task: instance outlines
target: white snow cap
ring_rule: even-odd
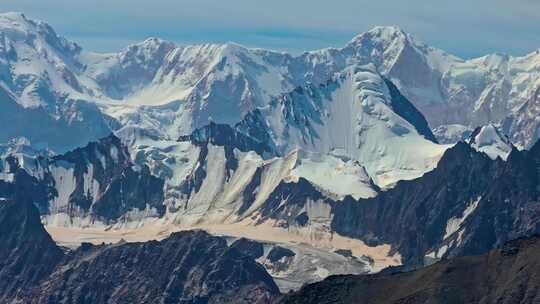
[[[492,124],[490,124],[485,126],[477,128],[466,142],[472,146],[475,149],[480,152],[487,154],[491,159],[495,159],[499,157],[505,161],[513,148],[513,146],[508,137],[498,130],[498,128]]]
[[[409,36],[404,30],[397,26],[377,26],[366,32],[362,33],[358,35],[352,39],[351,43],[357,43],[365,39],[372,39],[376,38],[379,40],[391,41],[392,40],[399,39],[403,40],[409,38]]]

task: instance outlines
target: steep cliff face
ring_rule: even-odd
[[[391,97],[392,102],[391,107],[394,112],[406,120],[414,126],[418,132],[418,133],[422,135],[427,139],[433,142],[437,143],[437,140],[435,136],[432,132],[427,121],[424,116],[406,97],[402,95],[398,88],[389,80],[385,79],[385,83],[389,90]]]
[[[12,299],[24,295],[29,289],[48,277],[60,263],[64,254],[47,233],[41,224],[38,211],[29,200],[21,198],[16,200],[0,198],[0,242],[3,246],[0,246],[0,302],[7,303]]]
[[[117,137],[111,135],[65,154],[56,156],[40,156],[34,157],[21,153],[14,153],[7,156],[2,162],[2,178],[0,178],[0,191],[11,197],[18,193],[30,196],[41,212],[45,217],[45,221],[59,225],[68,225],[74,221],[85,219],[86,223],[78,223],[82,225],[88,225],[95,221],[107,223],[117,221],[131,212],[147,210],[149,214],[163,215],[165,211],[163,190],[164,186],[164,181],[152,175],[147,166],[137,166],[131,161],[129,152]]]
[[[540,239],[537,235],[530,238],[524,238],[506,243],[500,248],[483,255],[463,257],[443,261],[429,267],[414,271],[408,272],[384,273],[366,276],[335,276],[318,283],[306,286],[298,292],[284,297],[279,303],[366,303],[390,304],[405,303],[415,304],[426,303],[499,303],[505,304],[516,303],[537,303],[540,299],[540,264],[537,257],[540,252]]]
[[[93,142],[84,147],[53,158],[49,167],[55,181],[56,188],[61,190],[58,194],[57,199],[53,204],[51,213],[65,212],[72,216],[81,216],[73,210],[81,210],[83,216],[90,214],[103,221],[116,220],[132,210],[143,210],[150,209],[162,216],[165,212],[163,204],[163,181],[151,175],[147,166],[138,167],[133,164],[126,146],[121,143],[120,139],[112,135],[97,142]],[[67,189],[62,186],[73,187],[72,192],[60,193]],[[67,195],[69,198],[66,205],[63,195]],[[74,182],[71,186],[69,182]]]

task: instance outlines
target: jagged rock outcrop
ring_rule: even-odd
[[[32,200],[39,208],[41,214],[45,215],[47,220],[54,221],[56,217],[65,215],[65,219],[89,218],[107,223],[113,223],[132,211],[138,211],[149,210],[158,216],[165,214],[164,195],[164,181],[152,174],[147,166],[137,166],[131,160],[126,146],[114,134],[64,154],[50,157],[40,156],[30,158],[23,154],[16,154],[7,156],[4,161],[4,178],[0,178],[0,194],[11,197],[16,193],[25,193],[32,196]]]
[[[257,259],[263,256],[264,254],[264,248],[262,243],[251,240],[245,238],[241,238],[233,242],[231,245],[231,248],[234,248],[253,259]]]
[[[38,288],[32,303],[128,303],[260,303],[279,293],[277,287],[263,267],[234,248],[228,248],[225,240],[200,231],[175,233],[163,241],[153,241],[141,243],[95,246],[89,245],[83,246],[68,256],[68,262],[60,267]]]
[[[151,175],[148,166],[137,167],[132,163],[126,146],[113,134],[96,142],[92,142],[83,148],[79,148],[62,155],[54,157],[49,165],[56,183],[67,183],[72,178],[74,182],[73,192],[69,193],[58,193],[58,195],[68,195],[69,197],[66,207],[68,213],[72,210],[79,210],[90,214],[94,217],[105,221],[118,219],[130,211],[135,209],[140,210],[153,209],[162,216],[166,210],[163,204],[163,187],[164,181]],[[64,206],[55,206],[57,212]],[[60,186],[55,186],[59,189],[66,189]],[[65,203],[58,199],[60,204]]]
[[[163,240],[140,243],[123,243],[95,246],[85,243],[77,250],[66,253],[54,243],[41,224],[37,208],[29,201],[18,201],[1,199],[0,204],[0,241],[4,244],[0,248],[0,300],[4,303],[18,302],[25,303],[245,303],[265,303],[279,293],[278,289],[271,277],[262,266],[236,249],[228,246],[225,240],[202,231],[178,232]]]
[[[272,156],[277,154],[272,141],[267,133],[267,126],[262,124],[260,110],[252,113],[249,113],[247,117],[233,127],[225,124],[217,124],[213,122],[206,126],[196,130],[189,135],[180,136],[178,141],[185,142],[190,142],[196,145],[206,145],[210,143],[217,146],[227,147],[231,150],[235,148],[243,152],[255,151],[258,155],[265,155]]]

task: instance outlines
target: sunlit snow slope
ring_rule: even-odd
[[[376,272],[384,266],[400,264],[400,254],[385,244],[377,247],[334,233],[332,226],[336,205],[377,197],[401,180],[415,179],[434,169],[449,145],[438,144],[431,126],[450,144],[479,125],[494,123],[475,132],[468,144],[492,157],[506,158],[512,146],[500,133],[507,132],[519,146],[528,146],[538,137],[539,55],[535,53],[519,58],[497,55],[466,61],[423,44],[396,27],[379,27],[358,36],[342,48],[307,52],[299,56],[231,44],[180,45],[154,38],[129,46],[119,53],[101,54],[89,52],[60,36],[47,23],[32,20],[19,13],[0,13],[0,153],[0,183],[21,185],[16,177],[22,170],[30,174],[22,179],[23,186],[37,187],[35,199],[46,225],[56,239],[69,244],[85,241],[129,239],[136,240],[160,238],[174,230],[202,228],[221,234],[296,247],[300,243],[311,248],[296,248],[297,252],[332,252],[327,260],[342,261],[334,250],[350,250],[352,257],[345,268]],[[330,267],[318,267],[308,274],[309,278],[328,276]],[[294,270],[274,270],[279,274],[292,274]]]

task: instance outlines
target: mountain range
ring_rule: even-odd
[[[181,46],[154,38],[130,46],[118,53],[100,54],[84,51],[80,46],[61,37],[46,23],[32,20],[19,13],[4,13],[0,19],[1,38],[0,49],[2,93],[14,103],[11,113],[23,111],[42,119],[56,118],[56,125],[49,122],[50,127],[85,130],[89,139],[96,139],[106,133],[107,128],[136,127],[153,132],[155,136],[175,138],[211,122],[231,124],[238,123],[247,113],[270,104],[272,100],[309,83],[317,86],[328,82],[338,73],[350,66],[372,64],[379,74],[392,81],[399,89],[426,117],[431,127],[454,131],[492,123],[499,124],[516,144],[527,149],[539,138],[537,123],[534,119],[538,101],[538,73],[540,66],[540,54],[537,50],[521,58],[497,54],[470,60],[464,60],[427,45],[396,27],[378,27],[356,37],[343,48],[308,52],[298,56],[258,49],[248,49],[235,44]],[[35,134],[40,132],[28,126],[16,130],[36,144],[42,143],[54,149],[71,148],[80,143],[74,138],[66,137],[62,144]],[[101,116],[100,112],[123,124],[119,127]]]
[[[33,20],[20,13],[0,13],[0,122],[0,206],[6,210],[21,209],[31,215],[37,244],[25,243],[24,229],[4,234],[16,247],[4,254],[14,268],[3,267],[8,275],[21,270],[13,284],[0,285],[9,299],[29,297],[20,293],[20,284],[29,284],[38,304],[48,301],[67,303],[83,295],[77,282],[96,282],[86,289],[99,291],[99,275],[110,261],[133,254],[145,259],[173,255],[180,260],[198,245],[218,249],[204,253],[217,262],[211,265],[196,261],[181,269],[194,275],[188,280],[164,273],[184,292],[170,294],[164,281],[155,286],[146,282],[123,283],[131,272],[144,276],[150,269],[137,267],[138,259],[104,274],[117,291],[105,297],[122,302],[144,297],[131,289],[138,288],[151,294],[174,297],[171,303],[215,303],[234,300],[217,281],[225,280],[247,299],[271,300],[280,291],[298,290],[304,284],[319,281],[333,274],[362,274],[378,272],[386,268],[404,270],[418,269],[449,258],[483,254],[513,239],[540,233],[540,122],[537,118],[540,101],[540,52],[518,57],[495,54],[467,61],[429,46],[396,27],[378,27],[357,36],[342,48],[329,48],[296,55],[229,44],[179,45],[153,37],[116,53],[102,54],[90,52],[57,34],[46,22]],[[35,259],[38,268],[43,258],[47,268],[20,270],[17,263]],[[49,253],[39,258],[31,246],[41,246]],[[86,301],[99,303],[99,293],[90,292]],[[239,277],[220,274],[232,267]],[[170,252],[171,247],[186,248],[186,252]],[[172,272],[174,261],[162,261]],[[28,257],[13,254],[27,250]]]
[[[207,303],[265,303],[278,294],[278,288],[262,266],[232,247],[228,247],[225,240],[200,231],[175,233],[161,242],[136,243],[94,246],[85,242],[75,251],[65,252],[57,246],[42,226],[37,208],[20,196],[16,201],[3,201],[0,205],[0,238],[4,245],[0,250],[0,300],[4,303]]]

